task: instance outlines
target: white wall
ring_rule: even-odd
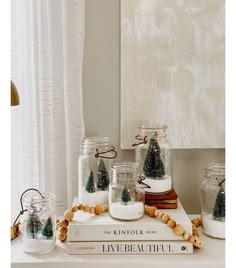
[[[131,150],[121,150],[120,147],[120,7],[119,0],[86,0],[86,25],[84,66],[83,75],[83,105],[86,135],[89,136],[109,136],[112,140],[118,151],[118,156],[117,160],[134,160],[134,152]],[[172,171],[175,188],[183,205],[188,213],[200,213],[200,201],[199,188],[203,173],[203,169],[206,164],[212,162],[224,162],[225,158],[225,153],[224,149],[179,149],[173,151]]]

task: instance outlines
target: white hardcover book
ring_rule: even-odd
[[[144,215],[141,219],[134,221],[122,221],[114,219],[110,216],[108,212],[102,214],[98,216],[91,214],[79,211],[75,213],[74,219],[70,222],[68,232],[68,241],[115,241],[146,240],[150,241],[165,240],[183,240],[181,236],[176,236],[170,228],[158,218],[154,218]],[[186,213],[183,208],[180,202],[178,202],[178,209],[162,209],[162,211],[167,213],[179,224],[184,228],[187,233],[192,233],[192,224]]]
[[[75,255],[116,255],[123,254],[121,255],[128,254],[189,254],[193,253],[193,244],[189,242],[183,241],[106,241],[100,242],[96,241],[83,241],[79,242],[67,242],[66,246],[66,250],[68,254]]]

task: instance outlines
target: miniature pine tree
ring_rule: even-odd
[[[97,179],[98,177],[97,185],[97,189],[102,190],[103,190],[103,191],[108,189],[109,183],[109,176],[104,162],[103,159],[100,159],[98,167]]]
[[[94,193],[95,191],[95,187],[94,180],[93,171],[91,171],[89,177],[87,181],[86,186],[85,188],[88,193]]]
[[[126,187],[128,186],[125,186],[122,191],[121,198],[122,204],[127,205],[128,202],[131,201],[130,192],[128,188]]]
[[[219,221],[223,221],[225,218],[225,192],[223,188],[221,186],[220,188],[217,195],[213,211],[213,219]]]
[[[47,221],[42,231],[43,236],[44,236],[48,239],[52,238],[53,236],[53,225],[51,217],[50,216],[47,220]]]
[[[37,235],[42,228],[42,224],[38,216],[35,212],[32,212],[29,216],[29,218],[26,225],[26,229],[29,236],[33,238],[37,238]]]
[[[159,177],[159,178],[166,174],[165,173],[165,172],[163,163],[161,159],[160,152],[160,148],[156,139],[152,138],[153,139],[150,139],[149,147],[148,148],[146,157],[144,163],[143,171],[145,176],[148,177],[154,178]]]

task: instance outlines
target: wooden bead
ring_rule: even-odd
[[[149,212],[149,207],[146,206],[144,209],[145,214],[147,214],[148,216]]]
[[[19,234],[20,232],[19,223],[17,224],[13,224],[15,225],[11,226],[11,240],[15,239]]]
[[[155,211],[158,209],[155,207],[150,207],[148,211],[148,215],[151,217],[155,217]]]
[[[89,213],[93,214],[95,210],[95,208],[94,207],[90,207],[89,209]]]
[[[68,221],[71,221],[72,220],[74,216],[74,212],[73,212],[70,210],[66,210],[64,214],[64,219]]]
[[[187,241],[189,240],[190,234],[186,233],[183,234],[183,239]]]
[[[105,206],[103,205],[101,205],[102,211],[102,213],[105,212]]]
[[[71,212],[75,212],[78,211],[78,206],[73,206],[71,210],[73,211]]]
[[[167,223],[170,218],[171,217],[167,214],[164,214],[161,218],[162,222]]]
[[[66,228],[68,227],[61,227],[58,229],[60,234],[67,234],[68,229]]]
[[[196,218],[191,221],[196,227],[197,227],[201,225],[201,221],[200,218]]]
[[[199,237],[195,237],[195,239],[194,244],[193,242],[194,247],[199,248],[201,248],[203,244],[203,243],[200,239]]]
[[[159,217],[158,216],[160,212],[160,210],[156,209],[154,213],[155,217]]]
[[[195,239],[193,235],[191,235],[188,240],[189,242],[194,243]]]
[[[84,205],[83,208],[83,212],[89,212],[90,206],[86,205]]]
[[[95,207],[94,215],[95,214],[96,215],[100,215],[102,211],[102,209],[101,205],[97,204]]]
[[[68,226],[69,222],[67,220],[63,220],[60,224],[60,226],[65,228],[66,227]]]
[[[161,219],[164,214],[164,212],[160,211],[158,215],[158,218]]]
[[[169,219],[167,222],[167,224],[171,229],[175,228],[176,224],[176,223],[173,219]]]
[[[67,236],[67,234],[59,234],[58,237],[59,241],[64,242],[66,240]]]
[[[177,224],[174,228],[173,230],[176,236],[177,235],[178,236],[182,236],[184,233],[185,232],[183,227],[181,225]]]
[[[83,210],[83,206],[84,208],[83,204],[80,204],[76,207],[78,207],[78,210]]]

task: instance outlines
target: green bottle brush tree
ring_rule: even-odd
[[[151,137],[149,144],[146,157],[144,163],[143,172],[144,170],[144,175],[151,178],[156,179],[160,178],[165,175],[165,171],[163,163],[161,159],[160,152],[160,148],[156,139],[152,138]]]
[[[122,191],[121,196],[121,201],[123,205],[127,205],[128,202],[131,201],[130,191],[129,190],[126,185],[125,185]]]
[[[47,239],[51,239],[53,236],[53,225],[51,217],[50,216],[47,220],[47,221],[42,231],[42,235],[46,237]]]
[[[37,237],[39,233],[42,229],[42,224],[37,214],[33,211],[33,212],[29,214],[29,217],[27,221],[26,228],[27,233],[29,237],[34,238],[34,239],[37,238]]]
[[[109,175],[108,173],[104,162],[103,159],[100,159],[98,167],[97,178],[97,188],[98,190],[102,190],[103,191],[108,189],[109,183]]]
[[[94,193],[95,191],[95,185],[94,180],[93,171],[91,171],[86,184],[85,189],[88,193]]]
[[[225,219],[225,191],[223,187],[223,182],[224,184],[225,179],[219,183],[219,187],[220,187],[219,191],[218,191],[215,203],[213,211],[213,219],[219,221],[224,221]]]

